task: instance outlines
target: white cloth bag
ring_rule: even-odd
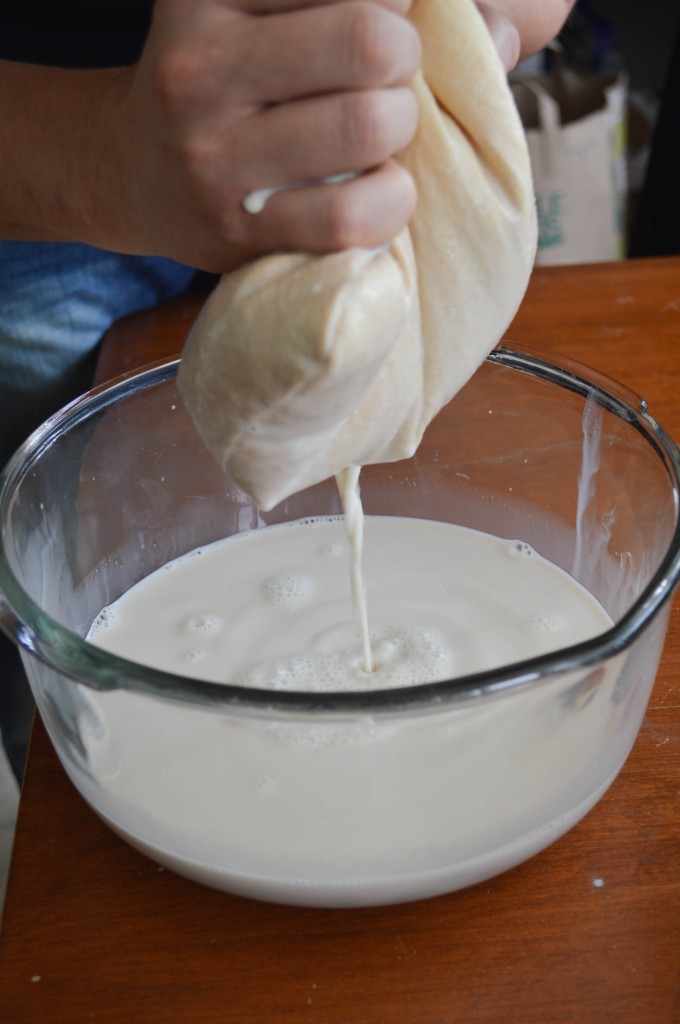
[[[622,76],[588,77],[559,69],[551,76],[512,76],[512,89],[525,129],[532,167],[539,225],[537,265],[604,261],[620,258],[625,254],[626,236],[625,214],[627,190],[626,155],[626,82]]]

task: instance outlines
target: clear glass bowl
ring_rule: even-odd
[[[63,766],[80,793],[114,830],[160,863],[217,888],[279,902],[331,906],[369,905],[417,899],[474,884],[525,860],[558,838],[588,812],[616,777],[638,734],[662,650],[672,591],[680,574],[679,451],[636,396],[580,365],[550,362],[535,352],[499,348],[433,423],[413,459],[364,469],[362,495],[366,514],[412,516],[461,524],[525,542],[579,579],[607,609],[615,626],[591,641],[541,657],[464,678],[385,692],[320,694],[249,690],[156,671],[106,653],[83,640],[98,611],[163,563],[222,537],[274,523],[340,512],[336,489],[330,482],[311,488],[263,515],[236,489],[203,448],[177,396],[175,362],[156,366],[93,391],[48,420],[19,451],[3,473],[1,494],[0,625],[20,647],[36,702]]]

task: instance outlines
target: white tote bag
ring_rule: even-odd
[[[627,178],[626,169],[626,82],[622,76],[584,76],[560,67],[550,75],[536,77],[517,75],[511,78],[512,89],[525,129],[531,160],[539,224],[537,264],[549,264],[606,261],[625,255]]]

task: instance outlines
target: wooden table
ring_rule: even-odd
[[[676,608],[656,686],[639,739],[621,775],[599,805],[565,838],[529,862],[492,881],[460,893],[408,905],[379,909],[321,911],[261,904],[208,890],[161,869],[121,842],[92,814],[66,779],[40,725],[35,728],[23,792],[0,950],[0,1019],[10,1024],[80,1024],[85,1021],[155,1024],[493,1024],[596,1024],[678,1024],[680,1015],[680,617]],[[680,437],[680,258],[537,271],[508,338],[567,354],[619,379],[648,400],[651,411],[674,437]],[[99,366],[100,379],[178,351],[201,298],[186,298],[117,324],[105,339]]]

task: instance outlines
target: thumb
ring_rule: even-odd
[[[500,58],[507,72],[511,71],[517,64],[520,54],[520,40],[519,33],[512,21],[489,4],[481,2],[477,5],[484,20]]]

